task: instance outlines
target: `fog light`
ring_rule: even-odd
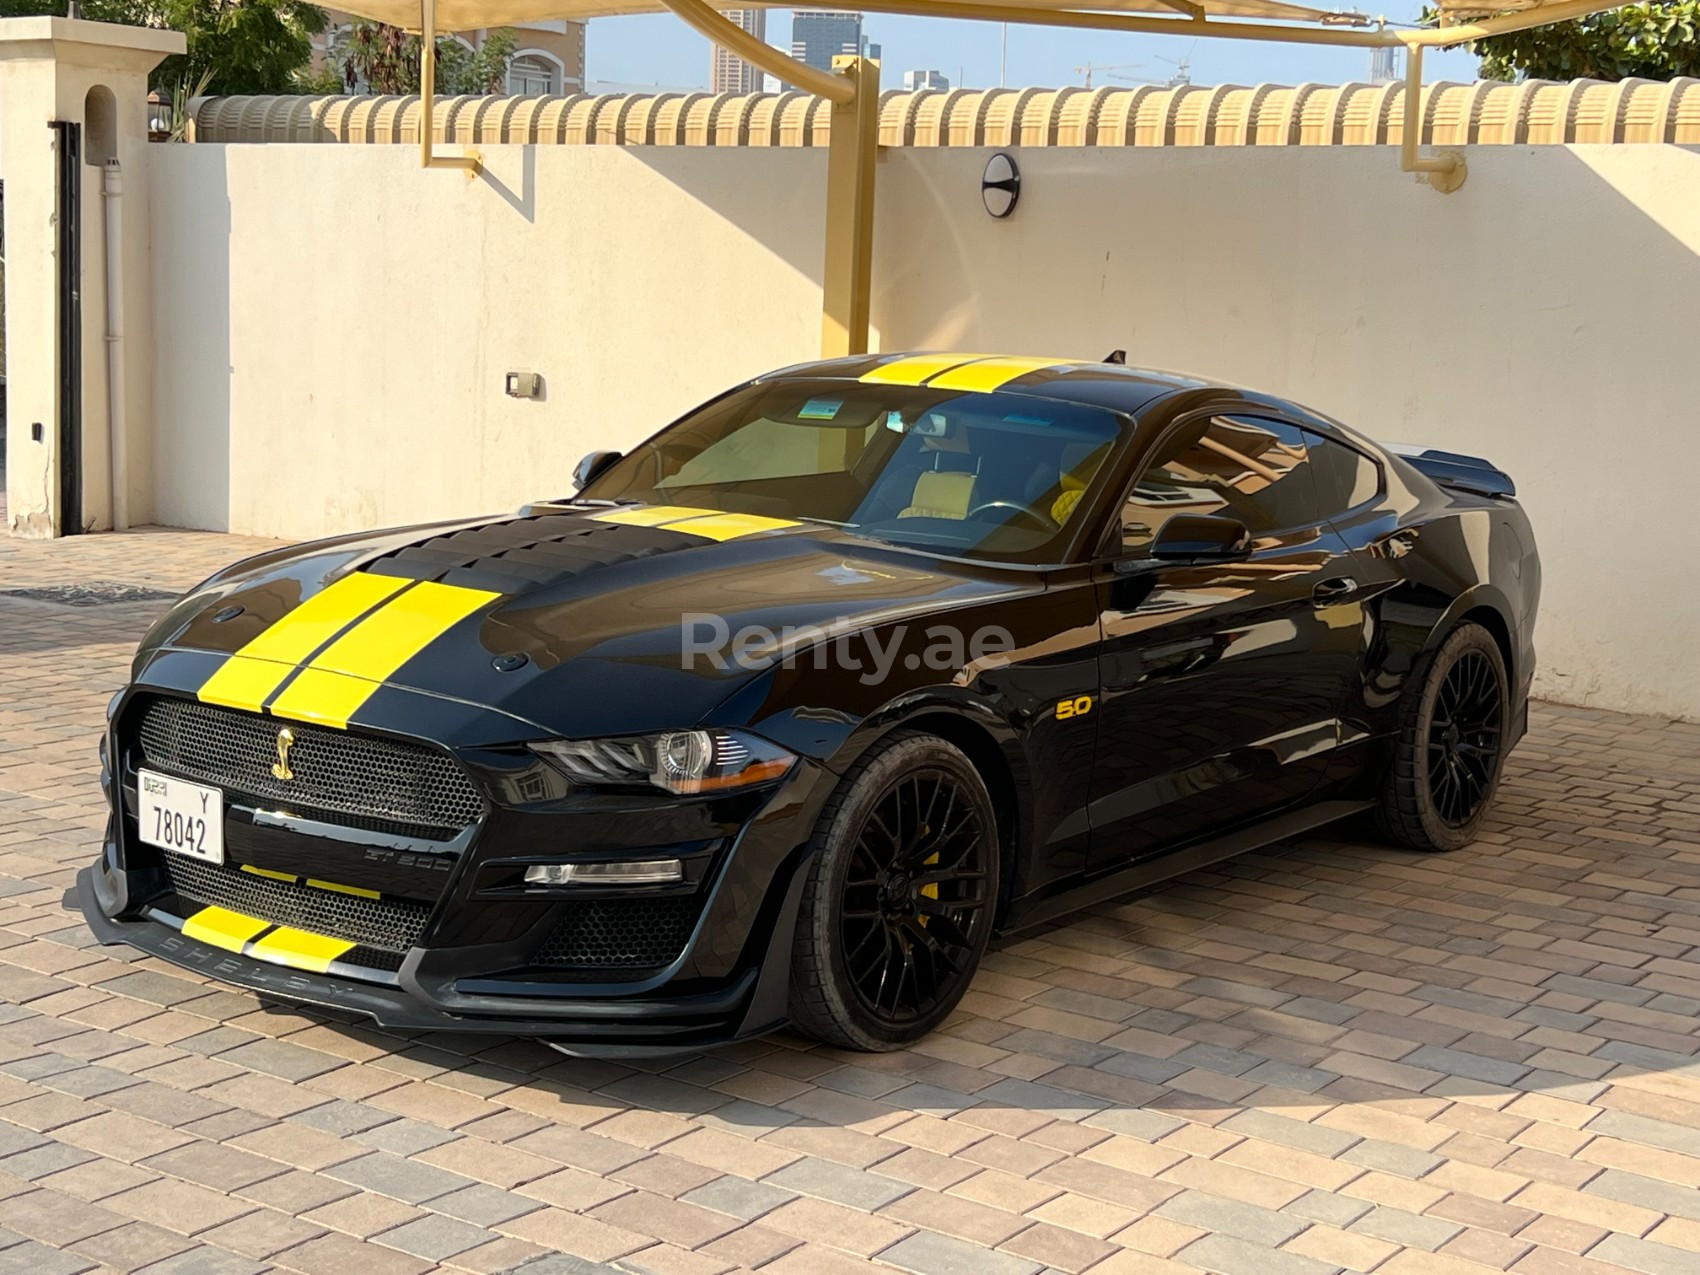
[[[641,861],[533,865],[526,870],[524,879],[527,884],[557,885],[637,885],[675,883],[683,880],[682,862],[676,858]]]

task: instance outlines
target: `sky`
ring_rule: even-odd
[[[1123,68],[1095,73],[1094,85],[1125,83],[1115,76],[1166,82],[1180,59],[1189,58],[1193,84],[1337,83],[1368,78],[1369,50],[1117,33],[1010,25],[1008,29],[1006,84],[1017,87],[1083,84],[1086,63]],[[709,84],[709,42],[671,14],[593,19],[588,30],[587,77],[593,84],[704,89]],[[864,34],[882,46],[882,79],[886,87],[901,87],[905,70],[927,68],[942,71],[955,87],[986,88],[1000,84],[1001,25],[870,13],[864,19]],[[1426,55],[1425,79],[1475,80],[1476,58],[1462,51]],[[767,41],[789,49],[790,10],[769,10]],[[1413,22],[1420,11],[1421,0],[1385,8],[1390,20]]]

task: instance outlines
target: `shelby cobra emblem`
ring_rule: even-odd
[[[277,761],[271,768],[272,775],[283,782],[295,779],[295,773],[289,764],[289,755],[295,741],[294,733],[288,728],[279,729],[276,739],[276,749]]]

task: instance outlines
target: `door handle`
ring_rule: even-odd
[[[1334,577],[1314,585],[1312,597],[1316,605],[1325,606],[1347,598],[1354,594],[1359,588],[1358,582],[1350,577]]]

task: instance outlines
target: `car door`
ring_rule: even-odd
[[[1105,869],[1153,856],[1301,801],[1316,786],[1340,737],[1340,708],[1359,669],[1362,639],[1354,561],[1347,545],[1319,511],[1303,433],[1290,424],[1264,416],[1216,411],[1181,419],[1159,440],[1122,504],[1120,541],[1097,567],[1101,636],[1099,718],[1090,807],[1093,869]],[[1231,562],[1158,562],[1149,553],[1167,520],[1179,512],[1236,518],[1250,530],[1250,552]]]

